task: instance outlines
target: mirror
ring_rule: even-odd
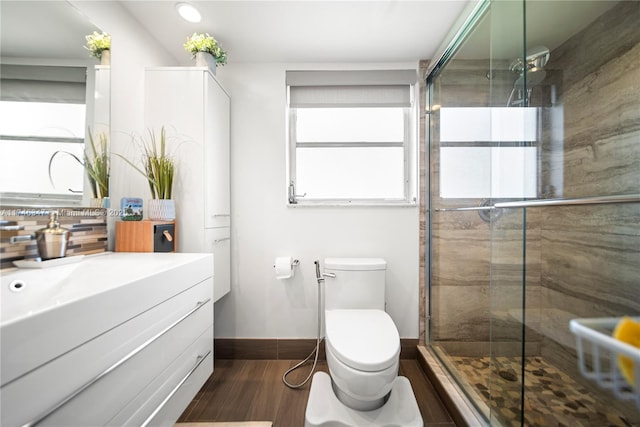
[[[93,195],[83,167],[73,156],[82,159],[89,132],[97,145],[103,135],[109,140],[110,104],[110,67],[91,57],[87,49],[85,36],[100,30],[67,1],[60,0],[46,1],[2,0],[0,6],[0,114],[3,118],[0,124],[0,204],[26,206],[88,206]]]

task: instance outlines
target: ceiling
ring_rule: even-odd
[[[3,57],[53,59],[89,59],[88,51],[84,48],[85,40],[85,35],[90,34],[98,29],[66,1],[40,1],[24,0],[20,1],[0,0],[0,52]]]
[[[178,16],[175,6],[179,0],[120,0],[123,7],[182,65],[192,64],[191,55],[182,48],[186,37],[195,32],[207,32],[215,36],[227,52],[229,62],[349,63],[360,62],[409,62],[432,58],[468,3],[462,0],[190,0],[204,16],[199,24],[189,23]],[[0,0],[1,57],[25,57],[88,60],[84,36],[98,29],[66,1]],[[553,49],[617,2],[612,0],[588,1],[546,1],[528,0],[527,5],[528,45],[541,44]],[[457,55],[458,58],[488,58],[490,39],[493,58],[512,58],[520,54],[521,45],[522,7],[520,2],[501,2],[500,20],[484,19]]]
[[[468,0],[350,0],[333,1],[323,0],[247,1],[243,0],[209,1],[189,1],[199,9],[203,17],[201,23],[193,24],[180,18],[175,7],[177,1],[121,1],[126,9],[181,63],[191,63],[191,55],[182,48],[186,37],[195,32],[207,32],[214,36],[228,53],[228,62],[391,62],[414,61],[432,57],[438,47],[466,4]]]

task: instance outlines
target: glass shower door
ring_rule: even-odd
[[[640,178],[639,109],[640,49],[640,3],[633,1],[581,1],[563,2],[490,0],[485,11],[453,46],[451,56],[428,77],[429,95],[430,224],[429,347],[491,426],[542,426],[558,425],[591,427],[640,425],[640,407],[623,395],[639,395],[640,386],[621,385],[622,393],[615,393],[579,372],[578,354],[589,357],[592,349],[580,350],[569,323],[577,319],[640,318]],[[599,362],[617,373],[617,358],[603,354],[587,362],[587,371]],[[608,327],[603,334],[610,336],[614,328]]]
[[[522,167],[523,179],[535,185],[534,193],[495,202],[491,225],[491,282],[490,286],[491,348],[490,402],[492,426],[545,426],[556,425],[594,427],[639,425],[640,408],[585,377],[578,369],[576,338],[569,329],[573,319],[640,316],[638,279],[640,272],[640,203],[640,169],[633,164],[640,159],[637,131],[630,122],[640,120],[637,87],[625,82],[630,74],[640,77],[640,71],[631,71],[624,65],[639,59],[640,29],[630,21],[640,18],[640,5],[629,2],[524,2],[492,1],[492,60],[494,76],[508,76],[504,80],[492,79],[494,105],[504,94],[499,87],[513,86],[505,101],[507,109],[527,111],[519,125],[527,137],[510,143],[527,151],[535,161],[528,176]],[[549,33],[545,25],[563,15],[583,24],[560,40]],[[520,53],[510,61],[498,54],[506,39],[521,39]],[[597,360],[605,367],[615,370],[616,358],[603,354]],[[519,24],[522,36],[515,34]],[[584,350],[590,358],[591,348]]]
[[[488,419],[489,329],[489,299],[490,231],[486,207],[481,206],[490,196],[489,164],[491,157],[486,135],[488,131],[484,118],[487,114],[490,96],[490,80],[486,77],[490,67],[489,52],[486,48],[473,59],[465,58],[466,46],[478,45],[471,35],[438,74],[429,83],[430,144],[429,149],[430,173],[430,230],[429,345],[431,349],[482,414]],[[490,19],[485,15],[478,25],[487,27]]]

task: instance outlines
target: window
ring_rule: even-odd
[[[295,71],[287,72],[289,152],[288,199],[290,204],[406,204],[415,202],[415,125],[412,86],[416,79],[416,71],[341,71],[312,72]]]
[[[538,161],[538,151],[535,145],[537,138],[538,108],[493,107],[489,108],[463,107],[465,108],[440,108],[440,137],[441,141],[440,154],[440,198],[528,198],[537,197]]]
[[[84,169],[72,156],[82,159],[84,154],[86,78],[86,68],[15,65],[2,64],[0,85],[0,172],[0,193],[4,199],[18,199],[22,197],[63,200],[71,204],[81,201],[84,182]],[[66,154],[56,156],[51,166],[51,180],[49,176],[49,162],[53,154],[58,151]]]
[[[3,119],[0,125],[0,191],[5,194],[18,193],[69,195],[75,193],[82,193],[84,174],[84,168],[70,155],[72,154],[82,160],[84,153],[84,140],[85,104],[18,102],[0,101],[0,115]],[[51,166],[51,183],[49,177],[49,160],[56,151],[61,151],[69,154],[57,156]],[[29,159],[28,162],[17,162],[18,159]]]

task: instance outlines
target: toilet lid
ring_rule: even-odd
[[[388,368],[398,359],[400,351],[400,338],[396,327],[391,318],[386,312],[379,310],[365,309],[367,310],[329,310],[325,311],[326,342],[336,357],[343,363],[355,369],[369,372],[382,370]]]

